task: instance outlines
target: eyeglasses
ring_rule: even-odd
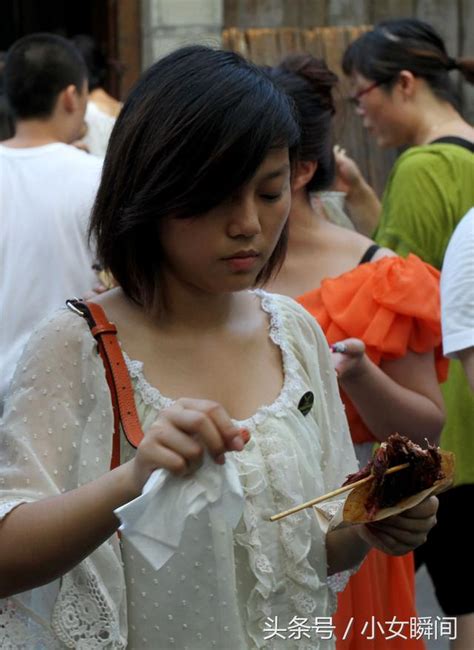
[[[350,104],[356,107],[360,106],[360,98],[370,92],[377,87],[387,82],[384,80],[382,81],[377,81],[365,88],[356,93],[354,96],[349,96],[347,99]]]

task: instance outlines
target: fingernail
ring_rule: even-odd
[[[234,450],[241,451],[244,447],[244,441],[241,435],[240,434],[236,436],[231,440],[231,445]]]
[[[344,354],[347,350],[347,348],[346,344],[341,342],[338,342],[330,346],[331,351],[336,353],[340,353]]]
[[[245,445],[246,444],[247,444],[250,439],[250,434],[248,430],[244,428],[243,428],[241,429],[240,430],[240,436],[243,440]]]

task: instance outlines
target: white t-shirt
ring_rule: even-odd
[[[441,296],[443,341],[444,355],[456,359],[458,351],[474,346],[474,207],[464,217],[457,226],[447,248],[443,264],[441,278]]]
[[[102,165],[101,161],[71,146],[61,143],[53,143],[44,146],[25,148],[0,147],[0,413],[3,399],[19,356],[31,332],[45,316],[64,305],[65,300],[90,290],[97,281],[92,267],[93,255],[87,244],[87,230],[90,213],[99,182]]]
[[[90,153],[96,156],[104,157],[107,149],[109,139],[116,119],[99,109],[93,101],[89,101],[87,105],[85,116],[85,120],[87,127],[87,132],[83,139],[84,144],[86,144]]]

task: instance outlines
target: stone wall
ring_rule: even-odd
[[[220,46],[223,21],[223,0],[141,0],[142,40],[142,67],[145,68],[168,52],[180,46],[193,43],[202,43]]]

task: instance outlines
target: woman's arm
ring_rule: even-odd
[[[138,496],[153,470],[163,468],[178,475],[189,474],[200,465],[205,448],[220,465],[224,462],[223,454],[229,450],[240,451],[244,445],[243,431],[235,427],[227,414],[221,406],[211,401],[180,399],[171,407],[162,411],[155,423],[146,434],[133,460],[80,487],[56,496],[17,506],[0,521],[0,597],[5,597],[46,584],[69,571],[91,553],[117,529],[119,522],[112,511]]]
[[[376,548],[390,555],[404,555],[425,542],[429,532],[435,524],[438,501],[436,497],[430,497],[416,506],[402,513],[372,524],[358,525],[329,532],[326,538],[326,544],[328,563],[328,575],[347,570],[360,563],[364,558],[370,548]]]
[[[474,346],[466,349],[460,350],[458,353],[458,357],[463,366],[467,379],[472,391],[474,392]]]
[[[364,353],[365,347],[361,340],[347,339],[344,343],[347,351],[343,354],[335,354],[335,360],[340,386],[352,401],[360,416],[371,432],[378,440],[383,441],[392,433],[397,432],[408,437],[418,444],[423,443],[426,437],[431,443],[437,443],[444,421],[443,401],[436,375],[433,352],[418,354],[409,351],[403,358],[391,361],[383,361],[378,368]]]
[[[17,506],[0,523],[0,599],[50,582],[72,569],[114,533],[120,523],[112,511],[137,496],[131,489],[131,484],[128,479],[129,469],[125,464],[94,481],[64,494]]]

